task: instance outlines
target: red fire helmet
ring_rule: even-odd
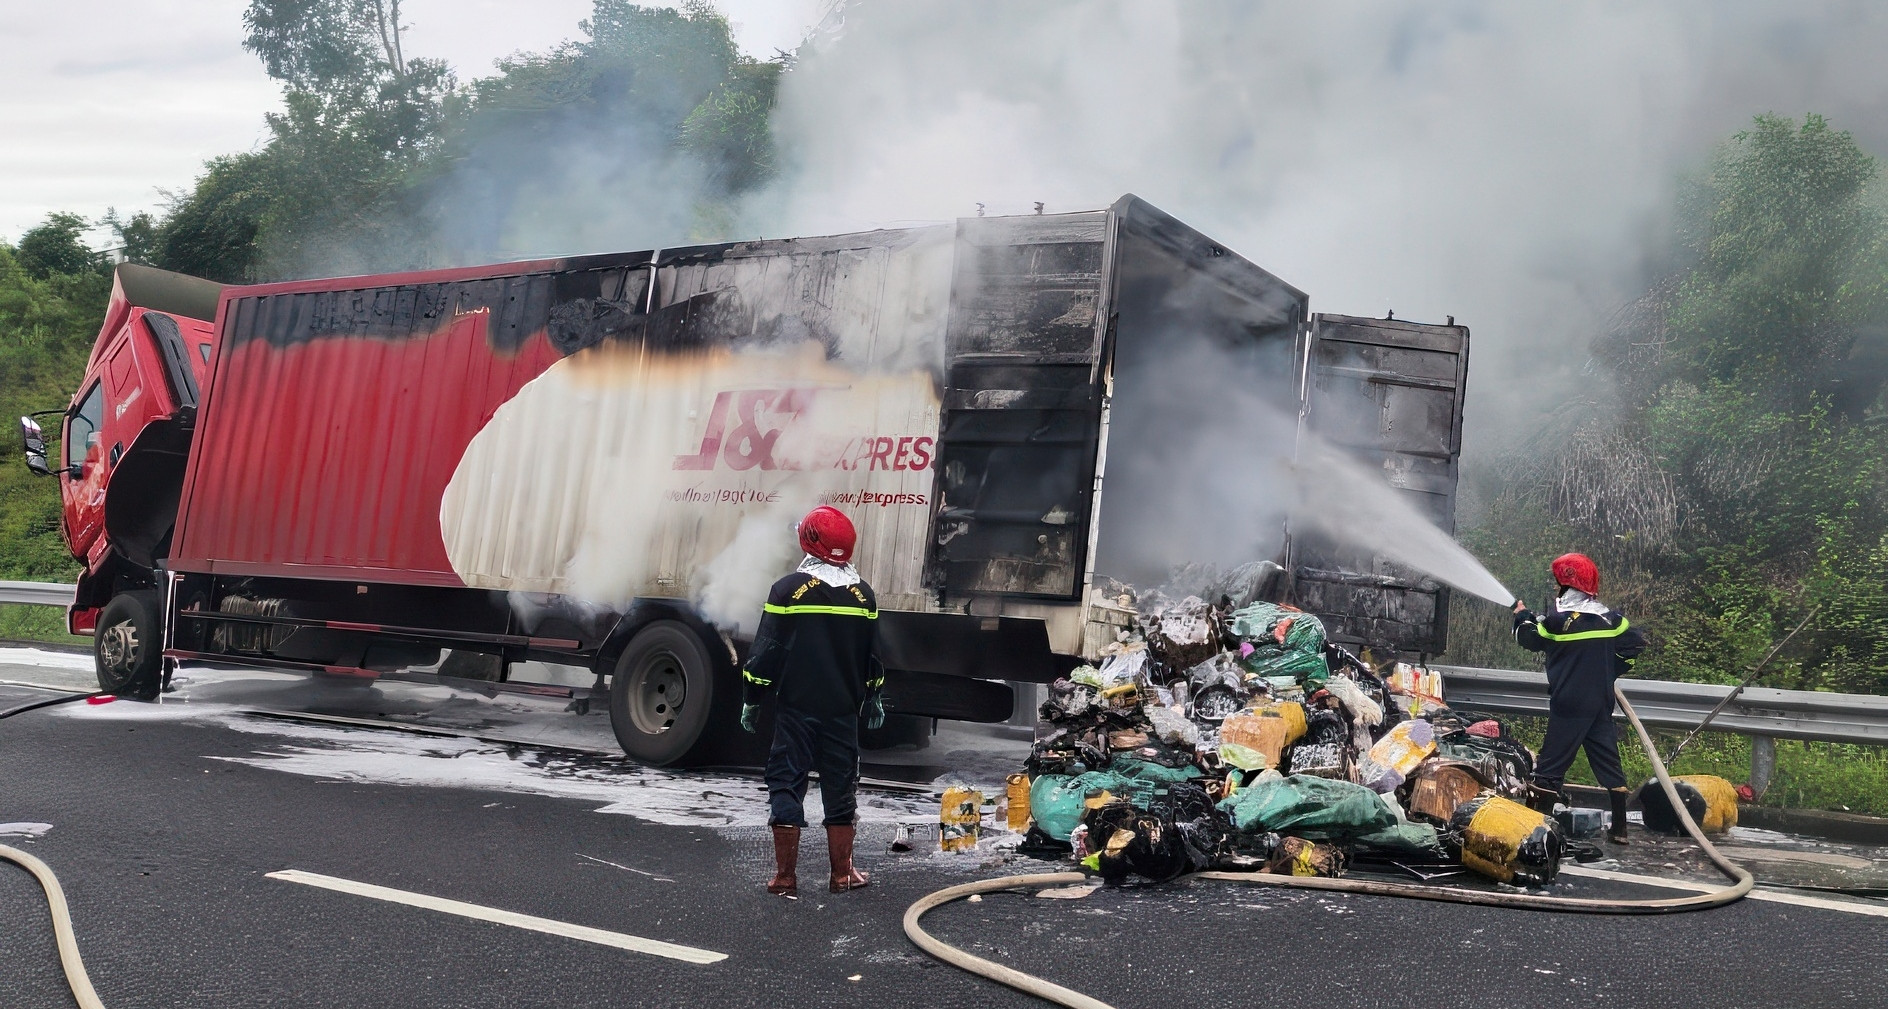
[[[830,564],[845,564],[851,560],[856,542],[856,530],[850,519],[837,509],[829,506],[820,506],[809,512],[798,524],[799,544],[806,553]]]
[[[1559,585],[1576,589],[1590,596],[1598,596],[1600,577],[1596,564],[1587,556],[1577,553],[1567,553],[1555,559],[1551,566],[1552,574]]]

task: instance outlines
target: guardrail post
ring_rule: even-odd
[[[1759,800],[1767,790],[1775,770],[1776,754],[1774,738],[1767,736],[1751,736],[1750,740],[1751,744],[1751,761],[1749,783]]]

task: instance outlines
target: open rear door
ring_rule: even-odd
[[[1317,314],[1311,317],[1305,353],[1304,428],[1382,471],[1386,480],[1447,532],[1453,533],[1469,337],[1467,327]],[[1293,534],[1290,554],[1295,604],[1324,617],[1332,639],[1431,655],[1445,650],[1449,589],[1426,576],[1356,548],[1338,545],[1311,533]]]

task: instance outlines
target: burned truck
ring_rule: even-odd
[[[1144,578],[1161,557],[1150,526],[1237,538],[1209,493],[1162,493],[1197,470],[1241,467],[1236,447],[1197,464],[1163,446],[1187,376],[1233,379],[1240,393],[1211,407],[1224,427],[1289,438],[1317,432],[1375,463],[1446,526],[1452,515],[1468,334],[1464,328],[1309,314],[1307,295],[1136,197],[1090,213],[964,219],[929,226],[420,272],[230,287],[123,266],[95,352],[63,422],[58,466],[33,421],[24,421],[29,465],[61,480],[67,540],[84,567],[68,622],[95,637],[100,688],[152,697],[178,662],[239,664],[339,677],[416,679],[604,703],[625,752],[657,765],[724,758],[738,707],[738,667],[768,584],[793,564],[791,520],[820,501],[844,509],[859,527],[858,566],[878,592],[887,704],[896,716],[996,721],[1010,717],[1018,686],[1053,681],[1115,638],[1123,616],[1102,591],[1108,578]],[[1301,537],[1273,542],[1288,569],[1282,587],[1329,617],[1333,637],[1434,654],[1443,646],[1447,590],[1371,557]]]

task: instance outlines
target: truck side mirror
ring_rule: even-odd
[[[30,417],[21,417],[20,422],[22,441],[27,466],[30,471],[39,476],[50,476],[51,472],[46,457],[46,446],[40,426]]]

